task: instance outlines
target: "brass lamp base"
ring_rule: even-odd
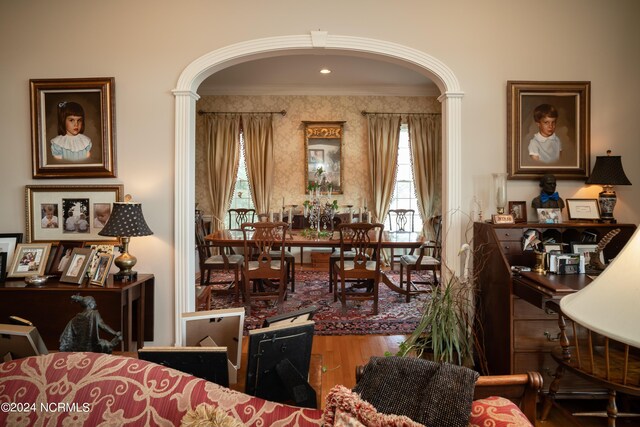
[[[114,263],[120,270],[118,273],[114,274],[114,281],[131,281],[137,279],[137,272],[133,271],[132,269],[137,262],[137,258],[134,256],[128,253],[128,246],[130,238],[128,237],[122,237],[122,244],[119,249],[121,253],[114,261]]]

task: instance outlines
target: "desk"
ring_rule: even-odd
[[[395,232],[383,231],[381,248],[408,249],[416,249],[425,241],[424,236],[416,232]],[[327,238],[311,239],[302,236],[301,232],[295,230],[288,233],[285,242],[287,247],[337,248],[340,244],[338,231],[333,232],[331,237]],[[205,239],[214,246],[222,248],[225,247],[239,247],[243,246],[243,235],[242,231],[234,230],[220,230],[206,236]],[[391,289],[403,295],[410,291],[399,287],[383,272],[381,276],[381,281]]]
[[[532,267],[535,263],[535,252],[523,251],[521,239],[525,231],[532,229],[538,231],[543,239],[552,237],[558,244],[580,242],[586,235],[595,237],[597,242],[612,229],[621,228],[621,232],[613,238],[605,249],[605,260],[615,257],[632,235],[636,227],[632,224],[606,224],[568,222],[559,224],[540,224],[536,223],[504,224],[474,223],[474,266],[480,266],[475,274],[480,299],[478,305],[480,313],[476,331],[483,343],[490,374],[512,374],[536,371],[543,375],[545,388],[550,384],[557,365],[551,356],[551,351],[560,345],[555,339],[559,331],[557,314],[545,312],[549,301],[557,301],[565,295],[584,288],[591,280],[585,275],[560,275],[552,274],[542,275],[527,271],[515,276],[511,271],[511,265],[522,265]],[[563,385],[563,392],[576,392],[593,391],[593,384],[572,376]]]
[[[84,308],[71,300],[71,295],[91,296],[95,298],[98,310],[105,323],[117,331],[123,331],[123,340],[120,351],[132,351],[143,346],[144,341],[153,341],[154,315],[154,276],[150,274],[138,274],[137,280],[128,282],[114,282],[111,274],[104,287],[85,284],[77,285],[62,283],[52,278],[42,287],[27,286],[23,280],[9,280],[0,287],[0,322],[8,322],[8,317],[14,315],[30,320],[37,328],[48,349],[56,351],[59,347],[59,338],[68,322]],[[106,332],[100,332],[106,338],[110,338]]]

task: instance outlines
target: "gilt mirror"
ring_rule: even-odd
[[[318,122],[304,121],[306,174],[305,187],[305,192],[309,194],[309,185],[317,180],[316,173],[320,167],[324,173],[324,177],[329,185],[328,187],[331,194],[343,194],[342,147],[342,140],[344,121]]]

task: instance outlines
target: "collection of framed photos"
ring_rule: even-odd
[[[21,278],[33,275],[43,275],[60,276],[60,282],[82,284],[86,280],[93,285],[104,286],[114,259],[114,245],[102,242],[66,241],[61,241],[56,244],[50,242],[22,243],[22,233],[2,233],[0,237],[0,280],[4,281],[5,278]]]

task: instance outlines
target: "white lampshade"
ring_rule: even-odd
[[[608,267],[590,284],[578,292],[563,297],[560,302],[561,309],[564,314],[576,322],[600,334],[634,347],[640,347],[640,272],[638,268],[640,257],[640,228],[637,228],[630,240]]]

